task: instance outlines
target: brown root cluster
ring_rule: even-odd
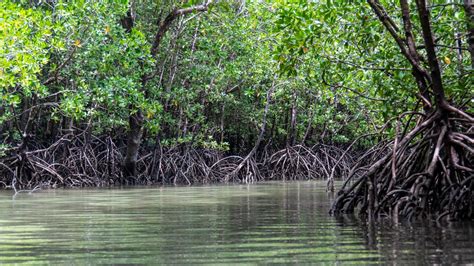
[[[419,217],[431,217],[455,219],[474,219],[474,196],[472,192],[474,187],[474,133],[473,120],[467,115],[460,116],[456,113],[449,113],[435,112],[428,116],[420,115],[420,122],[412,129],[402,133],[398,130],[397,137],[393,141],[381,144],[368,151],[350,172],[332,207],[332,213],[352,213],[356,208],[360,213],[375,217],[392,217],[396,220],[400,217],[411,219]]]
[[[317,178],[322,179],[328,178],[331,174],[333,167],[337,177],[342,177],[347,175],[351,168],[354,162],[354,156],[346,153],[337,146],[319,144],[312,147],[308,147],[301,145],[292,146],[276,152],[267,160],[267,170],[269,179],[282,180],[300,180]]]
[[[16,191],[41,187],[65,187],[104,186],[112,184],[116,182],[122,171],[119,164],[123,159],[121,154],[114,141],[110,137],[98,138],[93,136],[85,137],[81,135],[77,136],[71,134],[67,134],[48,146],[30,142],[21,144],[19,149],[10,156],[0,159],[0,183],[5,188],[10,188]],[[31,147],[37,147],[32,150]]]
[[[81,134],[77,135],[69,133],[47,146],[30,141],[19,148],[9,156],[0,158],[0,186],[18,191],[37,188],[74,187],[99,187],[117,185],[185,184],[228,182],[250,183],[267,180],[297,180],[324,178],[329,176],[334,166],[337,177],[347,175],[354,160],[352,155],[344,154],[343,150],[335,146],[319,144],[312,147],[308,147],[301,145],[291,146],[273,153],[257,156],[258,152],[252,152],[244,157],[235,155],[227,156],[222,152],[199,148],[184,144],[168,147],[162,147],[159,143],[152,148],[143,148],[137,166],[138,173],[135,177],[125,176],[122,164],[125,147],[123,143],[108,136],[99,137]],[[344,160],[338,160],[343,154]]]

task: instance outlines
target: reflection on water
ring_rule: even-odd
[[[192,187],[142,188],[98,190],[56,190],[20,195],[13,200],[10,192],[0,192],[0,264],[26,262],[92,264],[103,263],[112,264],[169,263],[260,263],[348,262],[365,264],[394,262],[407,263],[474,263],[474,225],[470,223],[458,223],[438,227],[426,224],[397,225],[373,224],[369,225],[356,217],[330,217],[327,212],[333,197],[325,193],[323,182],[264,183],[266,184]]]

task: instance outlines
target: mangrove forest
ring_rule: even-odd
[[[1,0],[0,5],[0,187],[18,194],[55,188],[124,187],[135,185],[197,185],[217,183],[259,184],[264,181],[321,180],[325,190],[335,194],[327,215],[358,214],[373,218],[388,217],[397,220],[434,219],[440,221],[474,219],[474,4],[472,0],[378,0],[356,1],[319,0],[103,0]]]
[[[7,0],[0,0],[0,264],[116,265],[221,264],[362,264],[445,265],[474,264],[474,0]]]

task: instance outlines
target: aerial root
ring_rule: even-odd
[[[446,116],[436,112],[403,136],[399,136],[396,140],[376,149],[385,151],[385,155],[375,160],[369,160],[369,164],[357,164],[356,169],[352,169],[347,181],[339,192],[331,211],[335,213],[345,212],[352,213],[357,207],[361,213],[378,217],[387,216],[396,218],[401,217],[409,219],[434,215],[441,219],[447,217],[451,219],[469,219],[474,217],[473,204],[474,172],[472,168],[474,163],[473,140],[474,129],[472,121],[446,118]],[[458,113],[448,113],[453,116]]]
[[[335,146],[319,144],[312,147],[307,147],[300,145],[292,146],[276,152],[266,161],[266,167],[269,179],[280,180],[294,180],[317,179],[323,179],[328,178],[338,159],[342,157],[342,162],[336,166],[335,171],[337,176],[341,177],[345,175],[349,172],[351,166],[354,162],[353,157],[348,154],[344,154],[343,150]]]

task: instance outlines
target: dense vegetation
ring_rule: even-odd
[[[332,210],[352,212],[357,206],[362,213],[413,217],[433,213],[454,218],[473,218],[473,155],[474,9],[472,1],[412,1],[369,1],[348,4],[343,1],[276,0],[272,1],[173,1],[169,0],[119,1],[23,1],[3,0],[0,6],[0,186],[17,190],[39,187],[74,186],[99,186],[117,184],[190,183],[232,181],[248,182],[275,179],[327,178],[331,190],[333,179],[343,177],[347,180]]]

